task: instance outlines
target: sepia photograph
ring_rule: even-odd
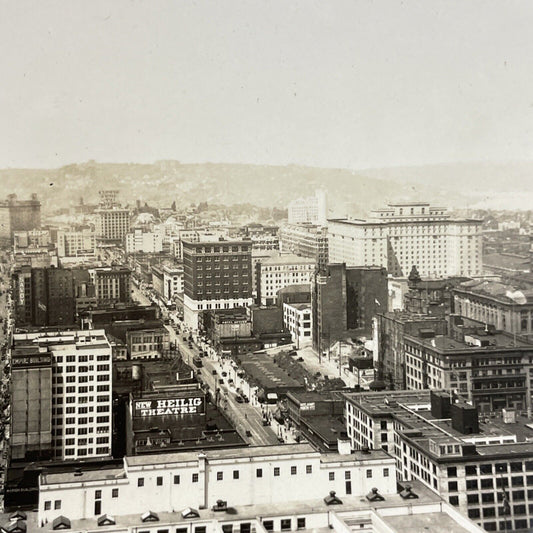
[[[533,2],[517,0],[0,0],[0,533],[434,533],[533,532]]]

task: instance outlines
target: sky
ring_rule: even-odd
[[[533,159],[533,2],[477,0],[349,0],[137,1],[113,0],[0,0],[0,167],[53,168],[90,159],[108,162],[149,162],[170,158],[185,162],[223,162],[269,164],[291,164],[358,169],[465,161],[512,161]]]

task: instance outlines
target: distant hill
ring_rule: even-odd
[[[362,217],[371,209],[392,201],[428,201],[451,207],[464,208],[484,207],[483,203],[502,203],[507,209],[518,208],[527,209],[533,199],[533,193],[529,178],[533,173],[533,162],[492,165],[474,163],[417,167],[373,169],[355,171],[344,169],[316,168],[295,165],[279,166],[216,163],[182,164],[177,161],[159,161],[152,164],[118,163],[100,163],[92,161],[53,169],[0,169],[0,179],[4,197],[12,191],[23,198],[36,191],[46,208],[78,204],[81,197],[87,203],[96,203],[99,189],[119,189],[122,202],[131,204],[137,199],[159,207],[169,206],[175,200],[178,205],[203,202],[231,205],[237,203],[248,203],[260,206],[285,207],[292,199],[313,194],[315,188],[327,189],[332,215],[339,216],[348,213]]]

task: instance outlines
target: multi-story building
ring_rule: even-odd
[[[11,352],[11,417],[10,452],[11,462],[49,459],[53,456],[52,442],[52,358],[49,352],[40,350],[38,346],[19,348],[16,343]]]
[[[443,499],[488,531],[528,532],[533,524],[533,433],[529,419],[512,411],[504,412],[498,417],[479,417],[475,407],[459,402],[450,395],[450,391],[436,393],[428,391],[388,391],[383,393],[345,394],[346,404],[345,414],[348,434],[354,449],[385,449],[395,458],[399,483],[416,479],[440,494]]]
[[[150,327],[150,324],[140,324],[129,328],[126,332],[126,346],[131,359],[157,359],[168,354],[170,346],[170,339],[168,330],[160,324]]]
[[[342,340],[347,336],[356,335],[371,335],[374,315],[382,309],[386,309],[388,300],[387,273],[385,269],[380,267],[348,267],[344,264],[330,264],[322,271],[317,273],[312,285],[312,302],[313,348],[321,353],[326,350],[337,341]]]
[[[246,307],[252,304],[251,267],[251,241],[231,241],[221,240],[199,242],[183,241],[184,287],[184,317],[185,323],[194,329],[198,329],[198,314],[205,310],[216,309],[231,309],[237,307]]]
[[[297,199],[290,202],[288,206],[288,220],[289,224],[308,223],[324,226],[327,222],[327,199],[326,192],[322,190],[316,190],[315,195],[310,197]]]
[[[95,211],[97,215],[97,222],[96,233],[99,238],[105,241],[109,241],[122,242],[130,229],[131,217],[131,211],[128,209],[115,206],[114,207],[104,208],[100,208]]]
[[[13,346],[20,363],[26,356],[31,363],[39,353],[45,363],[50,358],[51,366],[51,380],[47,378],[46,364],[41,375],[34,377],[33,382],[38,378],[41,387],[51,387],[51,407],[52,453],[53,457],[60,460],[90,457],[109,456],[111,452],[112,419],[111,402],[111,347],[103,330],[19,333],[13,336]],[[49,390],[33,391],[27,386],[13,393],[13,399],[17,404],[17,420],[13,419],[13,425],[17,428],[29,427],[27,420],[28,416],[21,407],[26,400],[28,410],[45,422],[49,401]],[[41,406],[34,412],[38,404],[29,402],[37,396],[41,398]],[[27,439],[36,439],[35,435],[30,433]],[[27,376],[22,376],[19,381],[23,383]],[[43,431],[48,427],[44,423]]]
[[[348,266],[377,265],[385,267],[393,277],[407,277],[415,264],[421,276],[432,278],[460,276],[477,276],[482,274],[482,259],[481,220],[467,219],[452,219],[444,208],[432,207],[426,203],[411,203],[407,204],[390,204],[388,208],[375,211],[369,220],[337,219],[328,221],[329,261],[333,263],[345,262]]]
[[[472,280],[456,286],[453,291],[455,312],[464,317],[495,326],[499,330],[533,338],[533,290],[520,290],[517,286],[494,281]]]
[[[495,329],[482,324],[470,325],[466,322],[461,326],[461,319],[457,319],[458,325],[451,324],[451,329],[448,335],[437,335],[430,329],[423,330],[417,335],[404,335],[406,388],[411,390],[432,389],[448,389],[457,390],[460,395],[477,406],[482,413],[492,413],[507,408],[516,409],[531,414],[533,385],[533,345],[521,338]]]
[[[179,265],[166,265],[160,266],[154,265],[152,268],[152,281],[154,290],[166,301],[171,301],[174,297],[183,293],[184,289],[184,275],[183,266]]]
[[[15,308],[15,320],[18,327],[29,326],[66,326],[75,324],[75,290],[72,271],[68,269],[56,268],[32,268],[27,265],[14,270],[12,278]]]
[[[156,232],[146,231],[141,228],[135,228],[132,232],[128,233],[125,238],[125,249],[126,253],[161,253],[163,250],[163,237],[161,233]]]
[[[98,305],[110,305],[116,303],[129,303],[131,300],[131,270],[124,266],[110,266],[106,267],[101,267],[88,270],[95,288],[95,294]]]
[[[116,516],[140,514],[146,510],[161,513],[189,508],[200,509],[211,509],[222,499],[228,506],[279,505],[323,498],[334,492],[340,501],[360,499],[374,490],[384,499],[396,494],[395,460],[380,449],[367,453],[321,455],[308,444],[289,444],[281,446],[262,446],[250,448],[207,450],[199,453],[189,452],[132,456],[125,457],[123,468],[103,469],[97,474],[82,480],[73,473],[41,476],[39,503],[39,521],[52,522],[60,514],[72,519],[91,519],[107,513]],[[161,407],[172,412],[189,407],[181,404]],[[54,501],[60,501],[60,513],[54,507]]]
[[[34,229],[32,230],[20,231],[16,231],[13,233],[14,239],[14,247],[15,251],[19,249],[32,248],[37,249],[39,248],[48,249],[51,242],[50,237],[50,231]]]
[[[328,241],[327,228],[312,224],[289,224],[280,228],[280,251],[293,253],[293,254],[314,259],[318,269],[320,269],[327,265],[328,261]]]
[[[299,349],[312,344],[312,308],[310,303],[283,303],[283,321],[285,326],[291,334],[291,339],[295,342],[298,349]]]
[[[270,305],[276,303],[278,291],[288,286],[310,283],[313,277],[315,270],[315,262],[311,259],[290,254],[276,254],[265,258],[255,265],[256,271],[255,275],[256,285],[257,303],[265,305]]]
[[[12,243],[15,232],[39,229],[41,225],[41,204],[36,194],[32,194],[30,200],[17,200],[16,194],[10,194],[6,200],[0,203],[0,243],[4,244]]]
[[[71,229],[57,231],[57,252],[62,261],[71,259],[80,260],[93,260],[96,255],[96,234],[91,228],[84,228],[79,230]]]
[[[390,389],[403,390],[407,388],[406,379],[405,354],[405,335],[423,335],[428,331],[438,335],[445,335],[447,331],[447,324],[445,318],[439,317],[422,315],[399,311],[378,313],[375,318],[374,336],[375,342],[374,360],[380,379],[384,381]]]

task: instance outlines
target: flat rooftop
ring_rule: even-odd
[[[404,434],[423,448],[429,448],[429,440],[454,439],[467,443],[471,440],[492,439],[499,437],[516,437],[516,443],[500,444],[476,444],[477,454],[490,455],[529,453],[533,455],[533,425],[531,419],[520,415],[516,415],[516,421],[512,423],[504,423],[502,416],[487,416],[483,414],[479,414],[479,432],[472,434],[463,434],[452,427],[451,419],[438,420],[433,417],[430,410],[430,390],[422,391],[388,391],[381,393],[348,393],[343,396],[355,403],[364,411],[373,417],[393,417],[405,426]],[[409,432],[417,432],[410,436]]]
[[[432,512],[430,513],[414,514],[390,516],[382,515],[382,519],[397,533],[468,533],[472,529],[467,529],[447,514],[443,512]]]
[[[195,509],[199,516],[195,518],[183,518],[181,511],[175,512],[156,512],[159,519],[156,523],[142,523],[141,515],[150,509],[139,509],[138,514],[126,515],[114,515],[115,525],[112,529],[140,528],[155,525],[160,529],[170,526],[187,526],[192,523],[232,522],[247,520],[252,522],[262,518],[287,517],[311,515],[322,515],[324,519],[324,526],[327,526],[327,513],[333,510],[342,520],[344,514],[347,519],[352,517],[354,512],[363,514],[368,511],[368,519],[372,511],[376,512],[392,526],[394,517],[386,516],[389,512],[381,514],[380,510],[395,508],[401,513],[407,502],[398,494],[385,495],[385,500],[370,502],[358,495],[341,497],[342,505],[327,506],[323,499],[318,499],[284,503],[251,505],[247,506],[231,506],[231,495],[228,495],[228,510],[224,512],[207,509]],[[412,515],[404,516],[397,524],[404,529],[398,529],[399,533],[409,532],[419,532],[427,533],[428,529],[408,529],[409,518],[413,518],[413,524],[429,526],[429,531],[440,533],[442,529],[436,529],[440,523],[447,525],[447,533],[461,533],[469,531],[461,527],[444,512],[434,513],[421,514],[421,520]],[[418,498],[409,502],[412,506],[421,505],[437,504],[442,501],[439,496],[415,480],[408,483]],[[95,518],[71,521],[70,531],[79,531],[106,530],[107,528],[98,526]],[[32,528],[31,531],[47,532],[52,531],[52,521],[39,528]],[[0,523],[8,522],[8,515],[0,515]],[[313,532],[322,531],[323,527],[313,528]],[[324,489],[324,497],[328,496],[328,491]],[[428,519],[434,517],[435,523]],[[31,516],[37,513],[27,513]],[[33,523],[37,521],[32,517]]]
[[[291,456],[301,454],[318,454],[309,444],[284,444],[286,445],[264,446],[250,446],[245,448],[231,449],[207,450],[204,452],[208,460],[220,460],[244,458],[277,455],[286,455]],[[131,456],[125,457],[125,461],[128,465],[135,466],[152,466],[164,463],[171,464],[197,460],[200,451],[185,452],[162,454],[143,456]]]
[[[469,336],[487,343],[488,341],[489,345],[483,346],[474,346],[453,338],[446,335],[437,335],[431,338],[409,337],[415,338],[417,342],[431,348],[435,348],[443,352],[466,351],[490,351],[491,349],[512,348],[528,348],[533,349],[533,344],[524,339],[519,336],[514,336],[510,334],[502,332],[491,333],[485,334],[477,332]],[[468,337],[468,329],[465,333]]]
[[[313,265],[316,263],[316,259],[304,257],[293,254],[282,254],[278,253],[275,255],[271,255],[266,258],[262,261],[262,265],[275,265],[296,264],[300,264]]]

